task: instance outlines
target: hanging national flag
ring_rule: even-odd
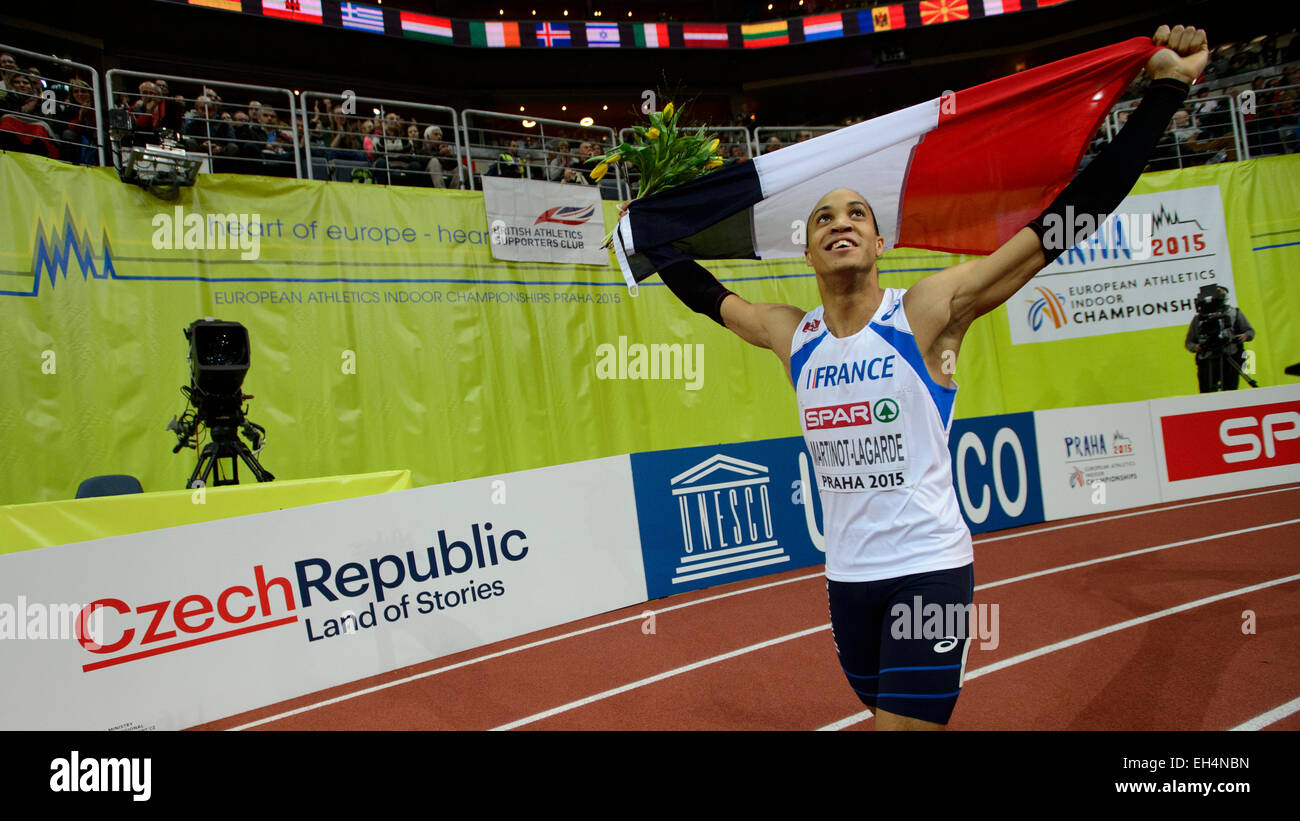
[[[620,47],[618,24],[600,24],[586,23],[586,29],[587,43],[589,47]]]
[[[341,20],[343,27],[351,29],[369,31],[379,33],[384,33],[383,13],[381,8],[350,2],[340,3]]]
[[[669,48],[669,37],[667,24],[659,23],[646,23],[644,24],[634,24],[633,31],[635,45],[639,47],[656,48]]]
[[[1046,6],[1055,5],[1063,2],[1067,2],[1067,0],[1038,0],[1037,7],[1041,8]]]
[[[517,22],[494,22],[470,21],[471,44],[475,46],[502,47],[520,47],[519,27]]]
[[[983,4],[984,10],[984,15],[989,16],[998,15],[1009,12],[1016,12],[1021,10],[1021,0],[984,0]]]
[[[237,12],[242,11],[241,0],[188,0],[188,4],[199,6]]]
[[[536,37],[538,45],[544,47],[566,47],[571,46],[571,35],[568,23],[536,23]]]
[[[798,143],[633,202],[615,232],[615,252],[630,287],[666,265],[685,259],[796,258],[806,250],[797,233],[819,198],[843,186],[864,195],[872,207],[887,248],[902,246],[972,254],[990,254],[1039,214],[1073,176],[1079,160],[1112,105],[1156,49],[1149,38],[1137,38],[1025,71]]]
[[[967,0],[921,0],[919,8],[922,25],[928,25],[959,20],[969,19],[970,15]]]
[[[904,7],[900,4],[885,6],[879,6],[872,9],[870,13],[872,22],[873,30],[877,32],[902,29],[906,27]]]
[[[408,37],[451,45],[454,41],[451,20],[447,18],[425,15],[404,11],[400,11],[400,23],[403,35]]]
[[[320,0],[261,0],[262,14],[266,16],[318,24],[323,22]]]
[[[742,24],[741,29],[744,48],[759,48],[778,45],[785,45],[789,43],[789,33],[787,21],[782,20],[751,24]]]
[[[805,40],[809,41],[843,37],[843,25],[842,16],[838,13],[831,14],[803,17],[802,26]]]
[[[727,48],[729,44],[727,29],[725,24],[683,24],[682,28],[684,44],[688,47],[721,48]]]

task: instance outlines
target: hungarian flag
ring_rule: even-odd
[[[798,143],[633,202],[614,233],[614,250],[630,288],[659,269],[685,259],[777,259],[803,256],[805,221],[818,199],[841,186],[865,195],[875,214],[886,248],[902,246],[968,254],[990,254],[1039,214],[1071,180],[1086,149],[1104,117],[1157,48],[1148,38],[1134,38],[948,95]]]

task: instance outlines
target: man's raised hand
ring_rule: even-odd
[[[1153,43],[1165,47],[1152,56],[1145,68],[1149,79],[1174,78],[1190,85],[1204,72],[1209,58],[1208,42],[1205,31],[1194,27],[1178,25],[1171,28],[1162,24],[1153,37]]]

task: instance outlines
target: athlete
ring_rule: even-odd
[[[805,258],[815,272],[822,305],[811,311],[780,304],[752,304],[727,289],[693,261],[675,264],[659,272],[664,283],[689,307],[714,319],[749,343],[775,352],[795,387],[805,441],[812,456],[824,512],[827,585],[834,639],[843,671],[857,696],[874,711],[877,730],[939,730],[947,724],[959,693],[970,639],[965,619],[955,626],[947,613],[969,613],[973,598],[973,546],[953,489],[947,440],[957,388],[950,375],[970,323],[1005,302],[1052,260],[1084,238],[1065,220],[1067,214],[1108,215],[1134,186],[1151,151],[1208,61],[1205,32],[1194,27],[1160,27],[1152,40],[1161,47],[1147,63],[1148,90],[1120,133],[1065,189],[1042,214],[992,254],[945,269],[905,289],[881,288],[876,263],[885,248],[869,202],[851,189],[827,193],[810,211]],[[914,627],[933,614],[933,604],[945,615],[942,635],[916,635]]]

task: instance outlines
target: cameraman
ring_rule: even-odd
[[[1222,286],[1211,285],[1202,287],[1196,299],[1197,313],[1191,320],[1185,342],[1186,349],[1196,354],[1199,389],[1200,393],[1237,390],[1240,368],[1244,365],[1245,355],[1242,343],[1253,340],[1255,335],[1253,328],[1240,310],[1227,304],[1228,291]]]

